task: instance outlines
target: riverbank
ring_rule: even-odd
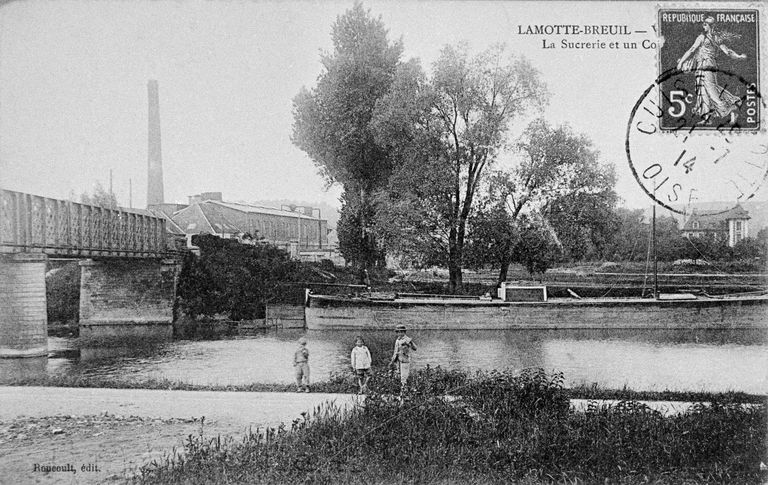
[[[666,414],[637,401],[624,401],[611,404],[592,402],[576,410],[561,388],[561,376],[533,370],[519,375],[495,371],[466,380],[457,399],[445,399],[446,388],[456,390],[454,376],[422,372],[403,400],[377,394],[367,397],[363,405],[346,411],[326,406],[306,420],[294,422],[291,428],[264,434],[250,434],[240,441],[189,440],[183,459],[169,457],[162,463],[142,468],[141,482],[150,483],[574,483],[760,483],[766,478],[759,465],[766,460],[765,428],[767,419],[765,406],[715,402],[706,405],[694,404],[679,412]]]
[[[15,483],[95,483],[131,481],[136,476],[149,483],[165,483],[169,480],[196,483],[238,483],[245,480],[221,481],[219,476],[197,479],[197,471],[192,475],[169,470],[181,463],[179,456],[199,453],[214,446],[213,462],[201,466],[216,468],[222,466],[214,458],[224,453],[242,453],[242,446],[260,442],[256,432],[271,429],[280,434],[290,449],[291,439],[277,431],[284,422],[285,429],[303,430],[306,417],[312,421],[332,418],[333,425],[345,428],[347,419],[365,419],[374,434],[379,423],[355,414],[365,404],[375,410],[381,407],[404,414],[417,413],[413,422],[418,424],[429,406],[449,419],[455,412],[479,426],[488,412],[469,395],[456,399],[438,399],[421,386],[400,405],[398,399],[373,397],[367,403],[364,397],[350,394],[229,392],[165,390],[28,387],[0,387],[0,466]],[[635,402],[571,400],[567,415],[587,417],[598,427],[612,408],[618,414],[629,413],[642,420],[648,419],[649,432],[661,420],[695,421],[695,415],[704,420],[696,426],[711,426],[711,407],[679,402]],[[512,402],[524,408],[528,398],[544,398],[542,412],[548,412],[547,408],[563,413],[562,402],[544,393],[546,386],[525,397],[517,396]],[[720,412],[719,419],[733,420],[735,416],[750,416],[752,406],[716,404],[714,414]],[[332,441],[338,438],[326,428],[317,439],[321,451],[329,449],[321,435]],[[77,471],[35,471],[35,464],[45,467],[59,466]],[[242,463],[242,469],[228,471],[253,478],[254,470]],[[432,378],[432,390],[440,391],[444,385]],[[449,477],[453,479],[469,478],[460,474]],[[355,443],[348,435],[347,446]],[[735,424],[723,421],[723,427]]]
[[[240,385],[217,385],[199,384],[163,379],[151,379],[133,380],[65,375],[49,375],[45,376],[13,380],[2,384],[6,386],[33,387],[55,387],[74,388],[163,390],[186,391],[231,392],[288,393],[293,392],[296,387],[292,384],[255,383]],[[749,404],[761,404],[768,402],[768,396],[741,392],[700,392],[665,390],[659,391],[638,391],[627,388],[619,389],[602,388],[596,385],[565,388],[562,390],[570,400],[643,401],[674,402],[707,402],[714,401]],[[339,395],[355,395],[358,390],[357,379],[350,373],[337,373],[331,375],[328,380],[313,382],[312,392]],[[372,386],[373,390],[382,393],[398,393],[397,376],[390,372],[376,372]],[[446,376],[453,376],[455,386],[462,386],[467,375],[459,371],[448,371],[439,367],[424,369]]]

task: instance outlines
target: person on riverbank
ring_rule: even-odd
[[[298,341],[299,345],[294,354],[294,363],[293,361],[297,388],[297,392],[310,392],[310,373],[308,361],[309,357],[309,351],[307,348],[307,341],[305,337],[301,337]]]
[[[357,336],[356,341],[351,353],[351,365],[357,377],[359,386],[359,394],[363,394],[367,393],[367,386],[371,373],[371,357],[370,352],[361,336]]]
[[[411,338],[406,335],[406,326],[401,324],[396,327],[397,338],[394,345],[394,352],[389,366],[393,366],[396,362],[398,363],[401,383],[401,394],[406,390],[408,378],[410,373],[410,352],[418,350],[417,349]]]

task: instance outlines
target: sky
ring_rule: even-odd
[[[165,202],[186,202],[189,195],[220,190],[228,201],[287,199],[338,206],[339,187],[328,187],[309,158],[291,143],[293,98],[303,86],[312,87],[321,71],[320,53],[332,49],[330,34],[334,20],[352,6],[352,2],[182,1],[14,1],[0,5],[0,187],[57,198],[93,191],[96,182],[108,188],[111,170],[113,189],[121,205],[129,205],[129,182],[133,207],[146,205],[147,141],[147,80],[156,79],[159,83]],[[551,92],[549,105],[515,124],[513,134],[536,115],[554,124],[566,123],[591,139],[604,161],[616,165],[617,190],[628,207],[648,207],[651,202],[631,173],[625,150],[625,133],[632,108],[657,75],[657,51],[640,47],[643,40],[655,41],[656,2],[557,3],[432,1],[366,2],[364,6],[383,19],[392,39],[403,39],[404,59],[419,58],[427,72],[445,44],[467,41],[474,53],[500,42],[532,61]],[[539,24],[622,24],[634,32],[629,38],[639,46],[629,50],[542,49],[544,37],[558,42],[567,36],[520,35],[519,28]],[[577,41],[616,40],[599,34],[572,39]],[[717,199],[717,187],[709,194],[699,194]],[[755,198],[767,199],[764,187]]]

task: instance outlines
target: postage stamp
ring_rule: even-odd
[[[659,85],[660,126],[663,131],[687,129],[716,130],[728,127],[730,131],[759,131],[761,127],[761,104],[759,99],[760,61],[760,14],[757,9],[741,8],[721,8],[709,9],[688,8],[684,9],[660,9],[658,15],[658,31],[663,40],[659,53],[659,78],[673,71],[682,71],[681,76],[667,76]]]
[[[641,188],[660,205],[675,213],[686,214],[686,206],[697,201],[703,196],[714,197],[737,205],[753,198],[768,177],[768,136],[761,132],[745,137],[738,136],[738,131],[742,129],[737,123],[723,122],[704,126],[701,116],[679,116],[677,125],[668,137],[658,128],[667,112],[676,108],[657,103],[658,98],[666,99],[663,86],[678,86],[686,83],[689,72],[673,69],[662,74],[641,95],[632,109],[627,127],[625,148],[631,171]],[[750,84],[741,77],[715,69],[709,72],[719,75],[718,79],[733,91],[748,92]],[[754,107],[765,108],[761,94],[755,88],[753,94],[758,102]],[[697,129],[712,129],[711,134],[716,136],[698,136]],[[690,104],[681,104],[679,110],[688,109]],[[697,124],[689,123],[698,118]]]
[[[731,203],[723,209],[751,200],[768,179],[768,141],[763,120],[766,104],[760,90],[760,23],[762,12],[756,8],[732,4],[727,8],[660,8],[657,13],[658,33],[661,39],[658,55],[658,76],[639,97],[632,110],[627,127],[625,148],[632,174],[645,193],[657,203],[673,212],[685,215],[691,206],[704,199],[714,199]]]

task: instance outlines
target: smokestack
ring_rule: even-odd
[[[149,80],[147,85],[148,89],[148,175],[147,206],[164,203],[164,194],[162,169],[161,136],[160,125],[158,84],[156,80]]]

